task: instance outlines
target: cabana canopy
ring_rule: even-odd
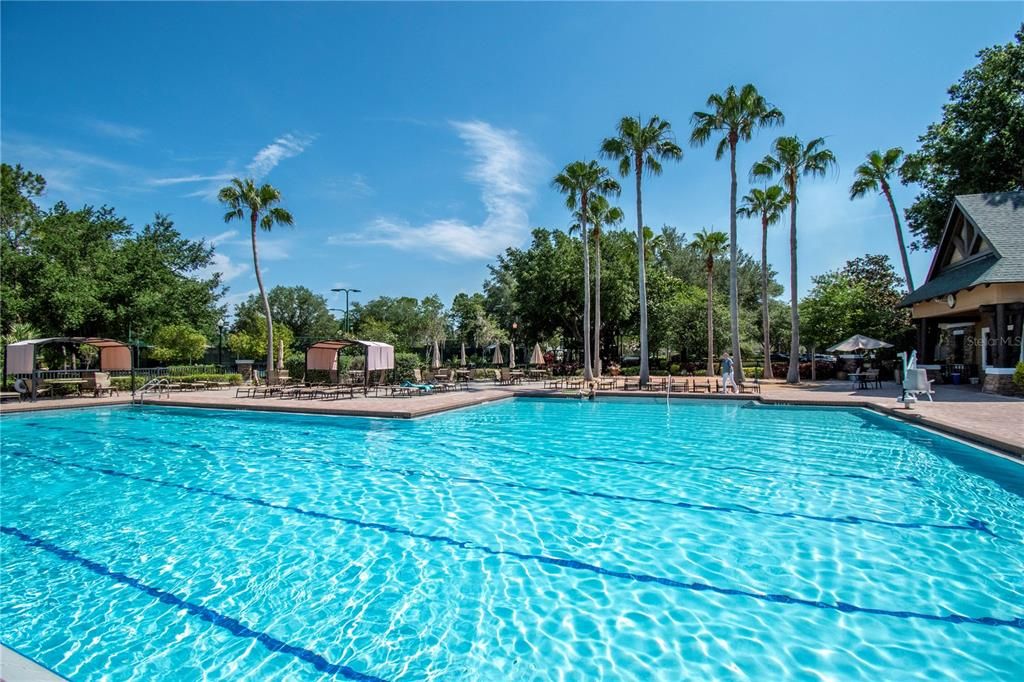
[[[320,341],[310,346],[306,352],[306,369],[334,371],[338,370],[338,352],[344,348],[354,346],[360,346],[364,348],[365,354],[365,371],[393,369],[395,365],[394,346],[381,342],[347,339],[333,339]]]
[[[847,339],[827,349],[828,352],[850,352],[864,350],[875,350],[883,348],[892,348],[892,344],[867,337],[859,334],[855,334]]]
[[[21,341],[7,345],[5,359],[5,374],[29,374],[35,371],[37,347],[49,344],[61,343],[92,346],[98,349],[100,371],[121,370],[130,370],[132,366],[131,350],[127,344],[112,339],[93,337],[53,337]]]

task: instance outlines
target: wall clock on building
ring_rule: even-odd
[[[956,303],[956,299],[955,295],[951,293],[951,294],[947,295],[946,300],[947,304],[949,308],[954,308]]]

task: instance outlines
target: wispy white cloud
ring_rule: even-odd
[[[230,180],[232,174],[222,173],[211,175],[202,175],[196,174],[185,176],[177,177],[155,178],[148,180],[148,184],[155,186],[166,186],[199,182],[220,181]]]
[[[214,201],[222,183],[236,176],[246,175],[260,181],[268,174],[283,160],[297,156],[307,149],[313,142],[317,136],[294,132],[282,135],[269,144],[259,149],[242,172],[229,163],[222,171],[215,173],[197,173],[165,177],[151,178],[146,183],[152,186],[172,186],[182,184],[200,184],[204,186],[183,195],[187,197],[198,197]]]
[[[138,177],[139,171],[131,166],[100,155],[85,152],[14,133],[6,133],[2,140],[2,154],[5,160],[20,164],[46,177],[48,193],[52,192],[60,199],[71,202],[101,199],[111,186],[118,186],[131,178]],[[122,191],[130,191],[129,187],[118,187]]]
[[[353,173],[349,175],[329,178],[324,181],[323,192],[328,197],[338,199],[350,199],[371,196],[375,194],[375,190],[369,183],[364,175],[360,173]]]
[[[212,257],[212,261],[209,265],[195,273],[196,278],[203,279],[211,276],[216,273],[221,273],[222,281],[227,282],[236,278],[250,269],[248,264],[236,262],[229,256],[221,252],[215,252]]]
[[[206,238],[206,241],[213,246],[217,246],[239,235],[238,230],[228,230],[208,238]]]
[[[148,131],[144,128],[96,119],[86,121],[87,126],[94,132],[105,137],[129,141],[138,141],[147,135]]]
[[[450,122],[456,133],[468,147],[473,163],[467,175],[469,180],[480,187],[482,201],[487,214],[481,224],[473,224],[460,218],[443,218],[420,224],[380,217],[367,229],[355,237],[363,243],[379,244],[405,250],[423,250],[445,259],[488,259],[504,248],[521,240],[528,230],[527,208],[533,195],[527,180],[542,162],[516,131],[497,128],[483,121]],[[352,244],[352,235],[335,235],[327,241],[332,244]]]
[[[247,167],[248,174],[257,180],[264,177],[283,160],[301,154],[314,140],[316,136],[293,133],[289,133],[278,138],[270,144],[259,150]]]

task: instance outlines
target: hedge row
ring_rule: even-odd
[[[239,385],[243,382],[241,374],[235,373],[196,373],[163,377],[174,383],[203,381],[212,382],[226,382],[232,385]],[[120,376],[111,378],[111,385],[118,390],[128,391],[132,390],[132,376]],[[136,390],[154,378],[150,376],[135,375],[135,387]]]

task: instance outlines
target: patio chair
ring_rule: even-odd
[[[502,385],[512,385],[512,380],[508,368],[503,368],[499,370],[494,368],[493,372],[493,380],[495,384]]]
[[[858,389],[867,389],[871,387],[881,388],[881,381],[879,377],[879,369],[869,369],[860,375]]]
[[[558,389],[562,388],[564,382],[562,377],[549,377],[544,380],[543,388],[548,389]]]
[[[640,390],[641,388],[640,380],[638,376],[628,376],[624,377],[623,390],[627,391],[632,390]]]
[[[100,397],[105,394],[108,396],[119,395],[118,389],[112,385],[109,374],[104,372],[95,372],[93,375],[93,382],[92,389],[94,397]]]
[[[14,384],[15,391],[25,397],[32,398],[33,379],[27,378],[26,379],[17,379]],[[36,390],[36,396],[43,396],[52,394],[52,388],[44,384],[38,386]]]

